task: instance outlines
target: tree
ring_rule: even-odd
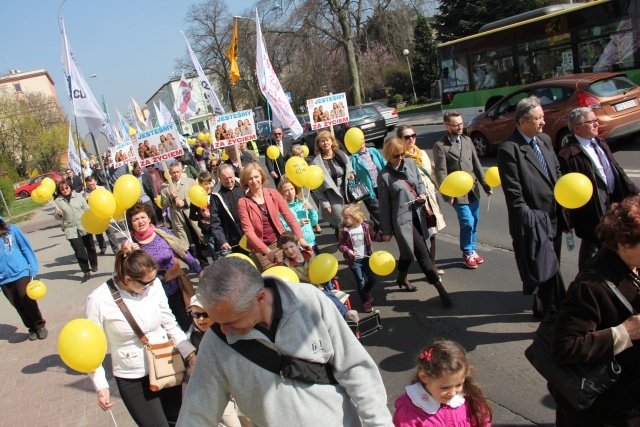
[[[425,16],[419,15],[416,21],[414,29],[414,54],[411,59],[413,63],[412,68],[416,92],[431,97],[431,88],[433,83],[438,77],[438,72],[436,46],[434,42],[433,32]]]

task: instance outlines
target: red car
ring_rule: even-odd
[[[29,180],[29,182],[19,187],[15,190],[16,197],[26,198],[30,196],[35,189],[40,186],[42,180],[46,177],[56,180],[55,179],[62,176],[56,172],[48,172],[50,173],[43,174]]]

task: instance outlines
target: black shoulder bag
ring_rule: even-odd
[[[558,317],[558,312],[552,311],[547,314],[540,324],[536,332],[532,343],[525,351],[525,356],[534,367],[562,396],[574,409],[579,411],[589,408],[600,395],[613,386],[620,376],[621,368],[615,358],[607,362],[595,363],[580,363],[558,364],[554,359],[551,347],[552,335],[555,324]],[[602,276],[594,270],[584,270],[584,275],[593,275],[604,281],[613,293],[632,315],[637,314],[629,302],[612,282]]]
[[[232,344],[228,343],[226,336],[222,331],[218,324],[214,324],[211,328],[216,335],[236,351],[250,361],[263,368],[280,376],[283,381],[286,379],[294,380],[310,384],[338,384],[333,374],[333,370],[331,364],[327,363],[323,364],[307,361],[282,354],[268,347],[256,340],[239,340]]]

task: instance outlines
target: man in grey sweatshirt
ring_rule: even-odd
[[[201,343],[196,364],[188,386],[177,426],[216,426],[232,394],[241,410],[256,426],[311,426],[388,427],[393,425],[387,402],[386,392],[379,372],[373,360],[355,337],[333,304],[314,285],[287,283],[273,276],[264,277],[247,261],[232,256],[217,261],[203,271],[197,294],[207,313],[225,335],[228,344],[212,331],[206,333]],[[286,378],[261,367],[244,357],[229,345],[241,340],[256,340],[281,354],[320,364],[329,363],[338,384],[311,384]]]

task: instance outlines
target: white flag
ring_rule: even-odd
[[[176,101],[178,111],[181,118],[185,122],[197,114],[199,110],[195,101],[192,97],[191,90],[186,80],[183,71],[181,78],[178,91],[178,98]]]
[[[165,125],[171,123],[175,122],[171,113],[164,103],[160,100],[159,99],[159,104],[160,112],[163,118],[164,122]]]
[[[163,126],[166,124],[164,120],[164,117],[160,111],[156,103],[154,101],[153,104],[156,116],[157,124],[158,128],[159,126]]]
[[[118,123],[118,132],[121,138],[121,141],[124,142],[130,140],[130,127],[129,125],[116,108],[116,112],[118,117],[117,125]]]
[[[285,128],[289,128],[294,139],[298,138],[303,132],[302,128],[294,113],[274,70],[271,64],[261,31],[258,11],[256,8],[256,29],[257,47],[256,58],[257,74],[260,90],[266,98],[271,108],[275,123],[281,124]]]
[[[72,135],[71,126],[69,128],[68,155],[68,168],[72,170],[75,175],[81,175],[81,164],[80,159],[76,150]]]
[[[221,104],[219,99],[215,92],[211,86],[199,63],[197,58],[192,50],[188,41],[185,35],[181,32],[186,41],[189,53],[195,69],[196,69],[199,79],[201,85],[204,91],[205,95],[209,102],[213,110],[216,115],[220,115],[225,114],[225,111]]]
[[[74,116],[79,117],[84,117],[91,132],[96,136],[101,132],[105,134],[109,139],[111,136],[106,127],[107,118],[97,102],[90,89],[79,68],[68,43],[64,23],[61,23],[62,27],[62,63],[64,72],[67,79],[67,85],[72,106]]]
[[[135,129],[137,133],[140,133],[142,130],[139,125],[135,114],[134,109],[131,103],[129,103],[128,109],[125,118],[129,126]]]

